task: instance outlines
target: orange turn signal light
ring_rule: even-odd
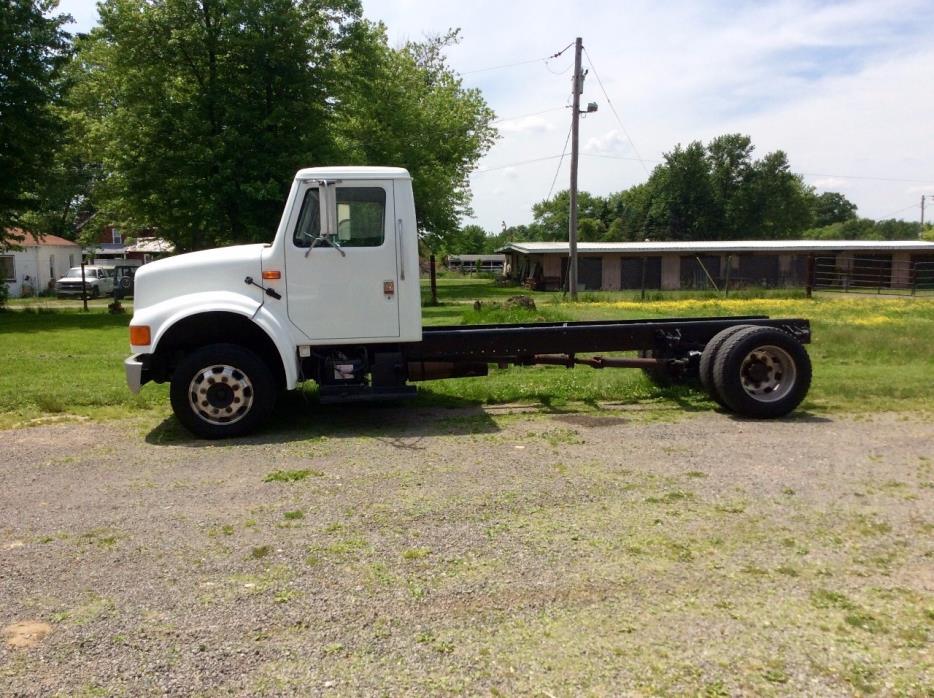
[[[136,346],[148,346],[151,342],[151,334],[149,326],[134,326],[130,325],[130,344]]]
[[[277,280],[281,278],[281,272],[278,270],[266,270],[262,272],[262,278],[265,280]]]

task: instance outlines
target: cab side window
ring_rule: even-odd
[[[379,247],[384,243],[385,234],[386,191],[380,187],[338,187],[336,191],[337,215],[337,240],[342,247]]]
[[[293,234],[293,242],[298,247],[310,247],[315,239],[320,236],[320,220],[319,193],[317,188],[310,188],[305,194],[295,230]]]

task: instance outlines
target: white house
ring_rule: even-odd
[[[65,274],[71,267],[80,265],[82,256],[82,247],[76,243],[53,235],[46,235],[38,239],[33,235],[19,230],[13,230],[13,234],[24,237],[21,242],[13,241],[7,244],[14,244],[20,249],[0,248],[0,282],[6,283],[10,297],[31,296],[50,289],[56,280]]]

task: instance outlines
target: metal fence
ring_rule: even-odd
[[[853,257],[848,258],[842,257],[819,257],[814,260],[813,287],[817,290],[888,295],[934,295],[934,261],[894,261],[890,258]]]

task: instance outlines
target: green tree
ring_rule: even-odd
[[[856,218],[857,206],[851,202],[842,194],[835,192],[825,192],[813,197],[811,204],[813,216],[814,227],[822,227],[837,223],[841,223]]]
[[[808,239],[853,240],[913,240],[919,237],[919,223],[894,219],[876,221],[866,218],[850,218],[848,220],[806,230],[802,236]]]
[[[61,27],[72,19],[67,14],[50,16],[58,4],[53,0],[0,0],[0,246],[7,242],[17,242],[7,229],[24,223],[24,213],[36,207],[36,196],[32,194],[46,172],[55,151],[61,126],[54,107],[61,94],[61,70],[70,51],[70,36]]]
[[[89,137],[88,146],[100,159],[102,178],[94,194],[110,221],[141,227],[155,226],[182,249],[194,249],[227,242],[268,240],[275,228],[290,174],[303,165],[331,161],[334,151],[327,120],[334,78],[333,57],[342,50],[346,27],[358,19],[359,6],[351,0],[325,0],[317,3],[270,0],[106,0],[99,5],[100,23],[77,48],[81,76],[72,95]]]
[[[563,190],[550,199],[535,204],[532,209],[535,225],[539,226],[541,231],[541,240],[554,241],[567,241],[569,233],[570,203],[570,190]],[[581,190],[578,195],[578,206],[579,236],[583,234],[590,240],[601,239],[606,227],[605,220],[607,209],[606,199]],[[578,239],[585,240],[584,236]]]
[[[444,50],[458,41],[457,30],[419,42],[409,42],[396,51],[389,47],[384,25],[360,21],[349,35],[348,48],[337,62],[340,89],[337,95],[336,115],[333,123],[341,155],[350,162],[364,164],[390,164],[405,167],[412,173],[419,229],[439,247],[446,236],[458,234],[460,218],[470,214],[469,174],[494,141],[497,132],[491,125],[494,115],[478,90],[464,88],[459,77],[446,63]]]
[[[786,239],[799,237],[813,222],[808,189],[800,176],[792,172],[785,152],[778,150],[765,156],[753,164],[748,183],[742,191],[745,228],[734,232],[735,238],[766,239]]]
[[[702,240],[719,239],[723,233],[723,222],[711,176],[709,163],[704,146],[696,141],[685,147],[677,145],[673,151],[664,155],[664,164],[654,170],[647,184],[652,191],[652,204],[649,210],[649,217],[654,227],[667,226],[667,238],[674,240]]]
[[[442,254],[484,254],[489,252],[490,240],[486,232],[481,226],[470,224],[463,227],[453,233],[441,238],[442,246],[440,250]]]

